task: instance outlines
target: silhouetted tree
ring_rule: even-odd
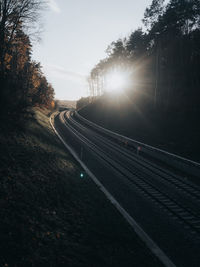
[[[134,89],[136,85],[142,95],[147,96],[153,106],[157,109],[170,110],[168,109],[191,110],[195,110],[199,109],[200,95],[199,89],[200,83],[200,0],[172,0],[167,3],[163,0],[153,0],[150,6],[146,9],[143,21],[147,29],[145,33],[140,29],[135,30],[127,39],[120,39],[111,43],[107,50],[107,58],[99,62],[91,72],[90,81],[96,83],[96,77],[102,79],[111,69],[120,68],[129,69],[137,81],[130,89],[130,95],[135,93]]]
[[[28,108],[37,105],[49,106],[52,104],[54,93],[52,86],[48,83],[41,70],[40,64],[32,61],[31,58],[32,48],[29,35],[24,32],[29,27],[34,27],[34,23],[37,22],[38,16],[43,5],[41,1],[37,0],[0,0],[0,115],[6,118],[19,117],[23,114],[27,113]]]
[[[3,70],[4,66],[4,58],[6,53],[10,46],[10,45],[15,37],[16,31],[18,31],[19,27],[25,29],[23,28],[33,27],[37,21],[38,20],[38,16],[41,10],[42,6],[43,6],[42,1],[36,0],[1,0],[0,3],[0,65],[1,71]]]

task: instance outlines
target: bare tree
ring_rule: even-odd
[[[45,7],[45,2],[40,0],[0,0],[0,63],[0,67],[3,71],[4,59],[6,51],[9,47],[10,43],[13,41],[16,31],[20,28],[24,30],[35,27],[39,17],[41,10]]]

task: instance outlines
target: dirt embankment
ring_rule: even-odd
[[[134,139],[145,143],[194,160],[200,162],[200,144],[199,140],[200,132],[199,113],[190,112],[184,113],[179,110],[173,110],[163,111],[162,107],[155,109],[149,105],[148,100],[144,100],[144,97],[136,99],[130,97],[126,95],[109,95],[107,94],[95,102],[85,107],[78,112],[86,118],[104,127]]]

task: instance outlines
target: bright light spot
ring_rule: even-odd
[[[109,92],[120,92],[122,91],[128,86],[129,82],[129,76],[127,72],[119,71],[114,71],[110,73],[109,73],[106,78],[106,91]]]
[[[81,172],[80,177],[83,178],[84,176],[83,172],[82,174]]]

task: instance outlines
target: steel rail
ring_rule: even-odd
[[[169,258],[157,245],[147,234],[138,224],[127,212],[120,204],[110,193],[97,178],[88,168],[83,162],[71,146],[68,145],[64,140],[60,133],[59,134],[52,122],[52,117],[50,117],[50,123],[55,133],[64,145],[70,152],[72,155],[80,164],[89,176],[103,193],[104,193],[107,198],[122,215],[134,230],[139,237],[146,245],[155,256],[167,267],[176,267],[175,265]],[[70,130],[67,125],[68,130]]]
[[[191,212],[191,211],[186,208],[182,206],[169,196],[154,185],[153,186],[151,182],[146,181],[142,176],[138,176],[138,174],[134,172],[134,180],[131,178],[133,178],[133,174],[127,167],[123,166],[121,166],[120,162],[115,160],[116,161],[111,160],[108,155],[105,155],[105,151],[104,150],[102,155],[102,148],[100,153],[99,150],[98,152],[99,147],[95,145],[78,131],[68,124],[67,127],[70,127],[72,132],[76,133],[76,136],[81,140],[85,139],[86,145],[89,144],[90,148],[95,150],[96,153],[105,160],[123,175],[130,181],[146,194],[156,201],[157,203],[170,212],[175,216],[181,221],[195,233],[195,235],[198,234],[198,240],[200,232],[199,228],[199,224],[196,224],[196,221],[198,221],[198,217]],[[66,119],[63,116],[64,120]]]
[[[114,139],[123,143],[127,142],[129,146],[133,146],[136,151],[140,148],[142,153],[143,153],[167,164],[177,169],[183,171],[183,169],[186,173],[191,174],[195,176],[200,177],[200,163],[199,163],[174,154],[154,147],[138,141],[127,137],[102,127],[88,120],[81,116],[78,112],[73,112],[74,116],[88,125],[94,129]]]
[[[164,169],[149,161],[148,161],[144,158],[140,157],[131,151],[126,149],[122,146],[117,145],[119,144],[113,144],[109,139],[105,140],[101,135],[101,142],[103,142],[112,147],[116,150],[122,154],[123,154],[129,159],[133,160],[135,165],[136,164],[140,166],[140,167],[148,169],[149,171],[157,176],[159,175],[159,179],[161,179],[167,183],[169,184],[173,184],[177,189],[184,193],[189,195],[192,198],[199,202],[200,200],[200,188],[196,186],[187,180],[183,179],[183,178],[173,174],[174,173],[168,172]],[[77,122],[70,117],[67,118],[74,123],[83,130],[87,129],[88,132],[90,130]],[[98,138],[98,135],[95,136],[93,131],[93,137]]]

